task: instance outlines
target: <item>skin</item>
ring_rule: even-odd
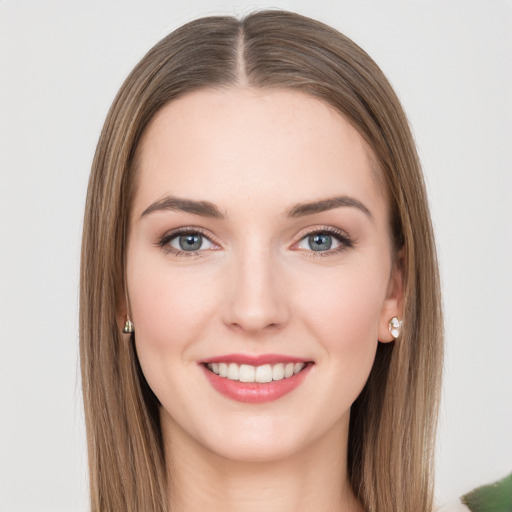
[[[348,429],[351,406],[368,379],[378,342],[392,341],[387,325],[392,316],[400,316],[402,295],[401,278],[394,262],[386,200],[370,151],[354,128],[330,106],[303,93],[284,90],[264,91],[241,87],[222,90],[202,90],[188,94],[162,108],[150,123],[138,148],[136,190],[131,214],[127,253],[127,286],[139,360],[146,379],[162,405],[161,420],[166,456],[172,476],[172,495],[178,511],[248,511],[349,511],[362,510],[349,487],[346,469]],[[286,354],[315,362],[301,386],[276,401],[251,405],[230,400],[212,388],[198,361],[229,353],[256,354]],[[168,195],[214,203],[226,218],[205,217],[189,212],[159,209],[143,215],[144,210]],[[285,217],[284,212],[295,204],[345,195],[362,203],[368,212],[351,205],[299,217]],[[168,239],[171,230],[194,226],[206,235],[200,250],[180,256],[172,250],[179,246],[179,238]],[[307,234],[335,228],[351,239],[348,245],[333,238],[330,250],[313,251]],[[126,308],[120,311],[120,323],[125,323]]]

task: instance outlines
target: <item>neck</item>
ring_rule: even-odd
[[[348,425],[344,425],[341,433],[338,425],[314,443],[304,448],[300,452],[278,460],[264,461],[236,461],[227,459],[212,452],[189,437],[172,420],[168,419],[162,423],[167,465],[169,471],[172,509],[181,512],[197,512],[207,510],[211,512],[233,512],[241,510],[245,512],[260,512],[264,510],[279,512],[363,512],[352,491],[346,469],[347,453]]]

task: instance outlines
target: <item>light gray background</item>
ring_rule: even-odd
[[[512,0],[437,0],[421,1],[373,0],[244,2],[215,0],[171,1],[138,1],[0,0],[0,512],[81,512],[87,510],[87,472],[77,353],[78,275],[81,222],[88,173],[98,135],[110,103],[125,76],[149,48],[172,29],[196,17],[209,14],[243,14],[255,8],[280,6],[330,23],[362,45],[384,69],[401,98],[412,123],[426,174],[439,247],[446,315],[447,355],[439,438],[437,495],[440,503],[452,499],[475,486],[499,478],[512,470],[512,325],[512,150]]]

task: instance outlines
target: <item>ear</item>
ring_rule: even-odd
[[[403,317],[404,278],[405,260],[405,252],[403,247],[396,255],[391,273],[385,298],[381,312],[378,331],[378,341],[384,344],[395,340],[389,330],[389,323],[392,318],[396,316],[400,321]]]

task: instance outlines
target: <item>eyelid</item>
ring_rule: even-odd
[[[302,230],[297,234],[298,240],[293,244],[291,248],[305,253],[310,257],[318,257],[331,255],[339,253],[354,245],[350,235],[346,232],[333,226],[323,225],[318,226],[311,226]],[[177,256],[191,256],[198,257],[205,256],[204,251],[217,250],[222,247],[212,234],[200,227],[196,226],[187,226],[170,230],[160,237],[156,244],[159,247],[167,253],[171,253]],[[183,234],[199,234],[216,246],[216,248],[202,249],[194,251],[182,251],[170,246],[169,242],[173,239]],[[323,233],[335,237],[340,244],[337,248],[324,251],[315,251],[295,247],[305,238],[314,234],[321,234]]]
[[[300,237],[298,241],[293,244],[292,248],[295,247],[307,237],[316,234],[327,234],[336,238],[340,245],[336,248],[323,251],[316,251],[298,248],[294,249],[300,251],[309,257],[323,257],[337,254],[344,251],[349,248],[353,247],[354,243],[349,234],[343,230],[340,229],[333,226],[323,225],[325,226],[317,226],[309,227],[299,233],[296,237]]]
[[[327,233],[337,235],[341,238],[344,239],[350,240],[350,235],[345,231],[330,225],[317,225],[315,226],[311,226],[302,230],[297,234],[297,238],[301,240],[307,236],[318,233]]]
[[[221,246],[212,234],[200,227],[196,226],[188,226],[177,228],[168,231],[159,238],[155,244],[167,253],[171,253],[180,256],[193,256],[198,257],[203,256],[203,252],[206,250],[216,250]],[[173,239],[181,235],[185,235],[187,234],[199,234],[205,238],[210,242],[217,247],[213,249],[206,249],[194,251],[182,251],[170,246],[169,242]]]

